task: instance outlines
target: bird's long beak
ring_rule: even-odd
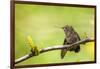
[[[64,27],[60,27],[60,29],[64,29]]]
[[[54,26],[57,28],[62,29],[64,28],[62,27]]]

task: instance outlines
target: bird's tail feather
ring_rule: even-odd
[[[75,53],[78,53],[80,50],[80,46],[77,46],[75,50],[74,49]]]

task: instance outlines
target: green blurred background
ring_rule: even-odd
[[[59,45],[63,44],[64,38],[65,37],[64,32],[62,29],[56,27],[61,27],[66,25],[70,25],[74,27],[74,28],[78,33],[80,35],[81,39],[86,37],[86,34],[90,36],[90,37],[94,37],[94,9],[92,8],[73,7],[68,7],[52,6],[36,5],[20,4],[16,4],[15,7],[15,59],[17,59],[29,53],[30,53],[30,48],[27,44],[27,36],[32,36],[32,38],[36,45],[41,49],[41,48],[45,48],[51,46]],[[91,61],[94,61],[94,43],[92,42],[93,43],[88,43],[85,45],[81,45],[81,51],[79,53],[69,52],[69,50],[64,58],[65,59],[61,59],[60,53],[62,52],[59,50],[52,51],[41,54],[39,56],[33,57],[18,64],[16,65],[20,65],[37,64],[45,64],[56,63],[73,62]]]

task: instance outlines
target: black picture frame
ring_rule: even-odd
[[[59,3],[55,3],[41,2],[26,1],[11,1],[11,8],[10,12],[11,10],[10,15],[11,13],[10,17],[11,15],[10,20],[11,18],[10,22],[11,20],[10,27],[10,40],[11,38],[10,43],[11,44],[10,49],[11,49],[10,52],[11,56],[10,54],[10,61],[11,59],[10,64],[11,69],[20,68],[35,67],[51,66],[66,65],[72,65],[81,64],[85,64],[96,63],[96,6],[94,5],[87,5],[75,4],[71,4]],[[94,29],[95,33],[94,31],[95,35],[95,40],[94,38],[95,42],[95,46],[94,50],[95,48],[94,53],[94,57],[95,57],[94,61],[81,62],[77,62],[65,63],[59,63],[49,64],[45,64],[31,65],[25,65],[15,66],[15,4],[29,4],[33,5],[31,4],[42,5],[56,6],[60,6],[64,7],[62,6],[66,7],[64,6],[71,7],[79,7],[90,8],[94,8],[95,12],[94,13],[94,24],[95,22],[94,27]]]

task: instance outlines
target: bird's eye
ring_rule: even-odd
[[[66,30],[64,27],[64,32]]]

